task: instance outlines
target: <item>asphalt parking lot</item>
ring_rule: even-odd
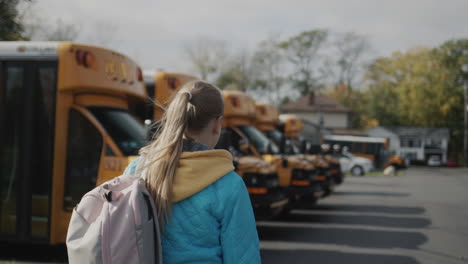
[[[289,217],[274,221],[266,221],[258,222],[258,230],[261,241],[263,263],[411,263],[468,263],[468,169],[432,168],[421,167],[408,169],[403,176],[389,177],[348,177],[343,185],[339,187],[333,195],[319,202],[315,209],[293,211]]]
[[[388,177],[381,176],[361,177],[347,177],[343,185],[339,186],[333,195],[319,202],[314,209],[294,211],[287,217],[272,221],[260,221],[257,226],[261,242],[263,263],[324,263],[331,264],[338,263],[357,264],[384,263],[413,264],[420,263],[449,264],[468,263],[468,169],[428,168],[409,168],[402,176]],[[36,256],[27,256],[33,251],[19,250],[17,256],[0,257],[0,264],[11,263],[63,263],[62,258],[56,256],[54,260],[44,251]]]

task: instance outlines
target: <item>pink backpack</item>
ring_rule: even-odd
[[[122,175],[99,186],[84,195],[78,205],[74,208],[68,229],[66,241],[69,263],[101,263],[105,264],[122,263],[162,263],[160,232],[154,202],[145,187],[143,179],[128,175]]]

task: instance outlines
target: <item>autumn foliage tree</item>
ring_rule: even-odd
[[[415,48],[405,52],[395,52],[389,57],[384,57],[376,59],[369,68],[366,77],[370,88],[365,92],[368,97],[366,115],[378,120],[381,125],[393,125],[435,127],[448,127],[451,132],[451,153],[455,154],[460,152],[459,147],[462,140],[461,135],[463,120],[463,81],[468,80],[466,74],[462,72],[462,65],[467,63],[468,40],[456,40],[447,42],[437,48]]]

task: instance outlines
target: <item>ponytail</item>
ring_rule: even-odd
[[[224,106],[221,95],[218,89],[210,84],[200,81],[196,81],[186,85],[177,93],[164,114],[161,123],[160,130],[157,137],[151,142],[140,150],[141,160],[141,170],[145,175],[145,180],[146,186],[155,201],[158,217],[162,227],[164,226],[170,213],[172,197],[172,187],[183,148],[183,142],[184,136],[187,131],[199,131],[207,125],[214,118],[223,114]]]

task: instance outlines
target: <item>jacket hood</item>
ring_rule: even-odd
[[[234,170],[232,154],[225,150],[203,150],[205,151],[183,152],[179,161],[179,166],[177,169],[173,184],[172,202],[177,202],[187,198],[197,193],[210,185],[228,173]]]

